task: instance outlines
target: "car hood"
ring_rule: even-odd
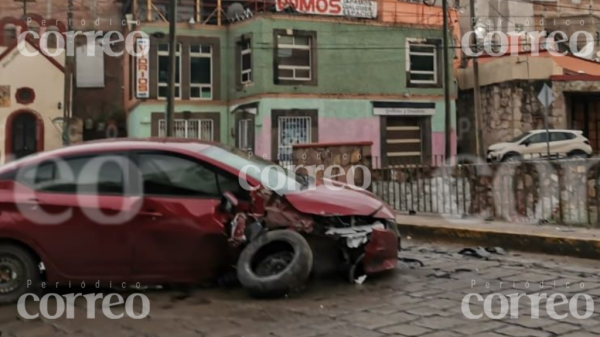
[[[341,190],[333,190],[324,184],[318,184],[306,190],[285,195],[285,197],[292,206],[297,210],[303,213],[326,216],[372,216],[377,218],[394,219],[394,212],[390,207],[371,193],[365,190],[355,190],[346,185],[338,185]]]
[[[515,144],[516,143],[504,142],[500,142],[502,143],[498,143],[491,145],[488,149],[488,150],[493,151],[499,150],[510,146],[514,146]]]

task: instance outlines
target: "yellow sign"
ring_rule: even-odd
[[[0,85],[0,107],[10,107],[11,103],[10,96],[10,86],[4,86]]]

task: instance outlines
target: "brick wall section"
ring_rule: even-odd
[[[293,161],[294,165],[298,166],[302,165],[306,167],[314,166],[316,168],[322,166],[322,170],[313,173],[318,178],[323,178],[326,170],[332,166],[331,177],[325,177],[345,183],[352,183],[356,186],[362,186],[365,180],[364,169],[356,169],[353,176],[348,174],[352,167],[358,165],[362,165],[367,168],[370,174],[372,159],[371,152],[372,142],[357,142],[355,143],[343,143],[329,144],[321,143],[298,145],[293,145]],[[301,167],[297,172],[300,173],[312,173]],[[347,181],[352,177],[355,181]],[[343,173],[339,168],[343,168]]]
[[[78,30],[88,30],[90,29],[108,31],[106,30],[122,30],[121,23],[121,4],[115,0],[74,0],[73,27]],[[68,0],[36,0],[36,3],[27,3],[27,12],[41,15],[42,17],[60,20],[66,23],[67,19]],[[8,16],[19,17],[23,16],[23,6],[22,2],[15,2],[12,0],[3,0],[0,6],[0,18]],[[99,22],[99,26],[95,25]]]
[[[75,94],[73,100],[73,115],[78,118],[84,121],[89,119],[93,121],[93,129],[83,131],[83,140],[91,140],[105,138],[115,136],[114,134],[110,134],[101,126],[110,123],[115,123],[119,130],[118,136],[125,136],[126,131],[125,122],[125,114],[123,106],[125,92],[123,88],[123,72],[124,62],[128,62],[126,58],[105,56],[104,60],[105,84],[104,88],[75,88]],[[115,52],[123,51],[125,48],[125,43],[121,43],[112,47]]]

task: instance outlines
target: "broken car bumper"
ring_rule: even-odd
[[[395,232],[389,229],[374,229],[371,234],[369,242],[365,245],[365,253],[363,261],[363,266],[365,273],[370,274],[395,269],[397,264],[399,245],[399,237]]]

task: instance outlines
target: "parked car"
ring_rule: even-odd
[[[34,155],[0,167],[0,303],[14,302],[25,293],[35,291],[42,280],[51,285],[65,286],[84,282],[108,287],[123,283],[130,284],[200,283],[213,280],[231,272],[235,264],[240,283],[255,295],[279,295],[303,284],[321,261],[335,259],[332,265],[341,268],[351,279],[363,273],[374,273],[396,268],[400,239],[392,209],[369,192],[350,189],[331,190],[320,180],[272,168],[263,177],[261,172],[273,163],[247,156],[239,150],[219,144],[185,140],[148,139],[144,140],[117,140],[86,143]],[[266,180],[285,179],[284,187],[267,187]],[[260,170],[243,171],[247,165],[256,165]],[[251,192],[241,187],[242,181],[252,187]]]
[[[526,132],[510,141],[494,144],[489,147],[487,153],[487,158],[488,162],[501,161],[511,161],[543,157],[547,157],[547,146],[548,132],[545,130],[536,130]],[[584,137],[582,131],[570,130],[549,130],[549,137],[550,155],[556,157],[579,158],[586,158],[592,155],[592,148],[587,138]]]

